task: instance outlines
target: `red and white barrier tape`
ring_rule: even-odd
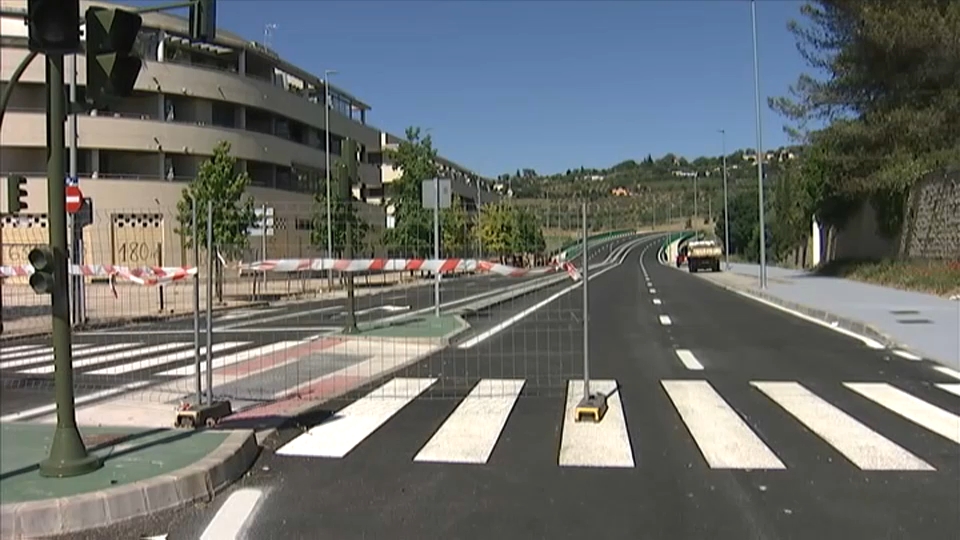
[[[125,280],[145,286],[152,286],[177,281],[196,274],[198,269],[194,267],[131,267],[108,265],[70,265],[69,274],[90,277],[106,277],[112,281],[118,277]],[[34,273],[32,265],[20,265],[18,266],[0,266],[0,277],[15,277],[28,276]]]
[[[464,271],[488,272],[511,277],[519,277],[541,275],[556,272],[562,269],[570,272],[570,263],[554,263],[548,266],[526,269],[484,260],[468,259],[336,259],[317,258],[319,259],[282,259],[258,261],[240,265],[240,271],[292,273],[292,272],[334,270],[345,272],[356,272],[373,271],[377,272],[426,271],[445,273]],[[578,279],[572,272],[571,277]]]

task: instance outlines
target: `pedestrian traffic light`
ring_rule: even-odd
[[[210,42],[214,40],[216,35],[216,0],[195,0],[189,10],[189,23],[191,40],[201,42]]]
[[[11,176],[5,179],[7,186],[7,212],[14,215],[22,210],[26,210],[28,206],[25,200],[27,195],[26,184],[26,178],[22,176]]]
[[[29,279],[29,283],[32,289],[38,294],[51,294],[56,284],[56,271],[58,263],[55,251],[49,246],[40,246],[30,251],[28,255],[28,259],[34,270]]]
[[[87,77],[86,96],[93,104],[101,104],[113,97],[127,97],[131,95],[142,66],[142,60],[131,53],[142,23],[141,16],[131,12],[113,8],[91,7],[85,13],[86,27],[86,53]]]
[[[80,15],[79,0],[28,0],[27,11],[28,39],[28,47],[30,51],[48,54],[69,54],[81,52],[80,27]]]
[[[359,146],[355,140],[347,138],[342,141],[341,148],[341,158],[343,165],[342,171],[343,175],[340,181],[341,196],[344,200],[348,200],[352,198],[352,184],[358,180]]]

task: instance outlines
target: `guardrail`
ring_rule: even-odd
[[[622,230],[610,231],[589,236],[588,238],[590,243],[603,242],[611,240],[635,233],[637,232],[631,229],[624,229]],[[579,254],[582,247],[582,240],[578,240],[567,244],[559,249],[556,257],[561,261],[569,260]]]

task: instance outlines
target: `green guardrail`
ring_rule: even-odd
[[[578,255],[582,247],[582,243],[578,240],[567,244],[558,250],[557,256],[565,260],[569,260]],[[611,231],[588,236],[588,243],[608,240],[636,232],[632,229],[624,229],[622,230]]]

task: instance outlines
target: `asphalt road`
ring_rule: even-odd
[[[77,398],[88,403],[117,395],[100,396],[142,382],[160,382],[181,379],[183,374],[170,372],[193,364],[193,319],[172,320],[133,324],[123,327],[76,333],[74,337],[74,385]],[[280,342],[308,341],[317,335],[338,332],[346,322],[345,300],[278,302],[268,306],[237,309],[215,314],[213,318],[213,357],[215,361],[224,357],[240,358],[252,351],[269,349]],[[49,343],[42,339],[3,342],[0,358],[0,417],[51,404],[53,400],[53,358]],[[384,318],[430,311],[435,302],[432,282],[417,286],[398,288],[355,298],[358,322],[369,322]],[[486,274],[444,280],[441,284],[441,306],[451,309],[467,304],[473,299],[498,294],[513,287],[519,287],[544,277],[509,277]],[[483,332],[527,306],[536,294],[519,297],[467,317],[473,326],[461,339]],[[592,262],[601,262],[624,239],[592,248]],[[206,347],[205,329],[206,320],[200,317],[201,346]],[[544,290],[551,291],[571,283],[566,280]],[[290,380],[291,387],[302,381]]]
[[[719,538],[723,539],[890,538],[955,539],[960,521],[960,419],[960,400],[937,383],[955,383],[925,363],[908,361],[717,288],[695,277],[658,265],[650,249],[640,266],[639,249],[621,265],[596,278],[590,286],[590,371],[596,388],[613,379],[619,387],[601,424],[573,423],[565,406],[564,381],[582,376],[582,333],[576,317],[580,288],[472,348],[444,351],[397,376],[409,379],[437,378],[433,385],[365,400],[362,392],[303,417],[272,440],[249,475],[209,505],[178,510],[105,532],[102,538],[169,533],[171,539],[224,533],[223,514],[250,539],[337,538]],[[251,511],[237,511],[241,494],[260,498]],[[484,388],[486,400],[466,398],[472,388]],[[515,378],[525,381],[519,399],[514,399]]]

